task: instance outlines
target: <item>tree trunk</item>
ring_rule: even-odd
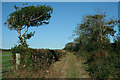
[[[20,36],[19,35],[20,39],[19,37],[21,44],[22,46],[23,44],[23,38]]]
[[[23,44],[23,39],[21,35],[20,30],[18,30],[19,39],[21,44],[22,46]]]

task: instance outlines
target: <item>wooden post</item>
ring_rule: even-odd
[[[20,54],[18,53],[16,53],[16,69],[18,69],[18,65],[20,64]]]

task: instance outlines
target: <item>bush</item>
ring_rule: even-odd
[[[117,65],[118,67],[118,59],[116,54],[112,52],[111,54],[109,51],[108,51],[101,49],[102,50],[97,50],[93,52],[88,56],[90,56],[86,62],[87,65],[88,63],[89,68],[88,66],[88,70],[90,73],[91,77],[96,78],[107,78],[118,77],[118,71],[116,67]]]
[[[30,49],[29,52],[30,55],[31,53],[30,57],[28,54],[29,57],[28,58],[29,65],[32,65],[33,68],[38,69],[44,69],[48,68],[51,64],[57,61],[66,54],[66,53],[59,50],[55,50],[43,49]]]
[[[12,54],[15,60],[16,58],[15,59],[16,55],[14,54],[19,53],[20,53],[21,57],[20,59],[21,63],[29,65],[28,64],[30,63],[31,59],[30,60],[31,54],[30,55],[29,50],[28,45],[16,45],[12,48],[11,49]]]
[[[18,53],[22,54],[27,51],[27,47],[21,46],[23,45],[19,45],[17,46],[16,44],[15,46],[11,48],[11,51],[13,54]]]
[[[18,45],[17,47],[17,45],[11,49],[12,54],[13,52],[13,56],[15,59],[15,53],[20,53],[21,55],[21,66],[26,65],[26,67],[30,66],[31,68],[36,70],[37,69],[45,69],[51,65],[52,63],[57,61],[67,53],[60,50],[56,50],[42,49],[36,49],[28,48],[28,46],[24,46]]]

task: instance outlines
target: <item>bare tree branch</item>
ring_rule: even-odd
[[[28,32],[28,28],[30,27],[27,27],[27,29],[22,35],[22,36],[25,35],[26,32]]]
[[[31,20],[32,21],[36,20],[44,16],[46,13],[45,13],[40,16],[36,18]]]

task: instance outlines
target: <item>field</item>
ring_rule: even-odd
[[[4,72],[10,70],[10,68],[14,66],[13,63],[14,65],[13,60],[12,53],[9,51],[2,51],[4,52],[0,53],[0,64],[3,64],[1,65],[0,66],[1,66],[0,71],[0,72],[3,71]]]

